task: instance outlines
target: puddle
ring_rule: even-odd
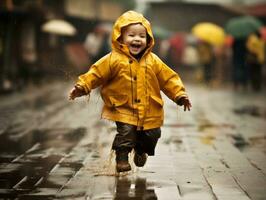
[[[231,130],[236,128],[233,124],[223,123],[216,124],[209,121],[205,119],[201,119],[203,120],[200,120],[200,123],[198,127],[198,130],[201,134],[199,138],[200,138],[201,143],[208,145],[212,145],[214,140],[216,139],[217,135],[221,133],[222,130]]]
[[[84,166],[82,165],[84,164],[78,163],[76,163],[72,162],[74,163],[66,162],[62,161],[64,162],[60,163],[60,167],[69,168],[73,171],[77,171]]]
[[[204,144],[208,145],[212,145],[213,144],[213,140],[215,140],[215,136],[211,135],[206,135],[208,136],[202,136],[200,137],[200,141]]]
[[[5,161],[6,156],[11,154],[17,155],[22,154],[30,148],[37,143],[41,144],[38,150],[51,147],[57,148],[62,146],[69,150],[71,148],[85,135],[86,129],[82,127],[75,129],[66,129],[60,128],[56,129],[44,129],[34,130],[31,132],[22,136],[18,137],[15,136],[16,133],[11,132],[7,132],[4,134],[0,135],[0,161]]]
[[[122,177],[116,179],[116,189],[115,193],[114,200],[121,200],[140,199],[146,199],[157,200],[157,196],[155,192],[154,185],[148,182],[147,181],[145,178],[141,178],[133,179],[131,180],[125,177],[120,178]]]
[[[0,170],[1,178],[2,180],[6,180],[6,188],[4,189],[11,189],[14,187],[24,189],[33,189],[34,184],[42,177],[46,177],[51,170],[61,158],[61,157],[56,155],[52,155],[45,158],[42,158],[29,161],[30,160],[23,160],[19,162],[7,164],[4,169],[6,170]],[[25,177],[27,177],[26,180],[21,181]]]
[[[15,197],[19,197],[25,193],[30,194],[38,193],[38,190],[46,188],[59,190],[62,186],[66,184],[83,165],[75,163],[60,163],[58,168],[54,169],[54,168],[62,157],[55,155],[50,156],[40,160],[36,159],[35,161],[23,163],[12,163],[6,165],[5,171],[1,170],[1,179],[0,184],[1,190],[5,190],[9,191],[8,197],[14,196]],[[51,170],[53,171],[51,174]]]
[[[248,148],[249,144],[241,134],[237,134],[235,135],[230,135],[230,136],[233,140],[233,145],[241,151],[243,151],[247,146]]]
[[[226,128],[234,129],[236,128],[235,125],[231,124],[223,123],[219,124],[207,123],[203,123],[199,125],[198,128],[199,131],[204,131],[206,129],[215,128],[219,129]]]
[[[33,193],[23,195],[18,198],[15,199],[17,200],[53,200],[55,199],[55,195],[58,190],[53,188],[41,188],[37,190]]]
[[[254,105],[248,105],[238,108],[234,109],[233,112],[239,115],[250,115],[254,117],[261,117],[266,118],[266,108],[264,108]]]
[[[195,127],[195,124],[191,124],[187,123],[188,124],[164,124],[164,127],[168,127],[179,128],[194,127]]]
[[[167,196],[172,195],[174,200],[179,195],[178,190],[176,185],[173,181],[163,180],[149,180],[144,177],[139,177],[144,175],[146,173],[152,174],[155,172],[149,172],[141,171],[140,174],[132,162],[132,160],[134,153],[130,153],[129,159],[132,169],[130,172],[124,173],[116,173],[115,168],[115,152],[111,150],[108,160],[104,161],[104,160],[96,162],[90,162],[90,166],[86,166],[86,170],[90,171],[94,176],[95,179],[99,180],[103,180],[108,177],[103,176],[113,177],[115,181],[114,188],[113,192],[106,192],[101,194],[101,195],[96,192],[92,192],[91,196],[98,197],[94,199],[110,199],[119,200],[142,199],[152,199],[156,200],[159,199],[163,199]],[[109,184],[102,186],[109,188],[108,190],[114,186],[112,182],[110,186]],[[98,191],[98,187],[96,187],[97,192]]]
[[[180,195],[178,189],[178,187],[175,182],[167,180],[153,180],[147,179],[143,177],[139,177],[133,176],[135,177],[117,177],[116,180],[116,186],[115,195],[114,199],[117,200],[144,199],[149,199],[153,200],[162,199],[170,199],[169,196],[172,199],[180,199]]]
[[[86,130],[85,128],[80,128],[76,129],[49,129],[35,130],[28,134],[23,136],[18,140],[14,140],[8,136],[8,134],[1,135],[0,144],[0,160],[1,190],[6,190],[8,197],[12,196],[17,197],[26,192],[30,192],[34,191],[36,187],[56,188],[60,188],[64,184],[83,166],[81,163],[63,162],[58,164],[63,157],[70,152],[71,149],[82,139],[85,134]],[[52,170],[54,174],[51,179],[50,173]],[[59,167],[55,168],[56,164]]]

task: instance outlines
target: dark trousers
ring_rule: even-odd
[[[250,69],[250,78],[252,89],[255,91],[259,91],[261,90],[262,78],[262,65],[257,63],[253,63],[249,65]]]
[[[127,124],[120,122],[116,122],[117,129],[117,133],[115,137],[112,145],[112,149],[116,151],[125,151],[129,152],[133,149],[139,154],[143,153],[147,153],[149,155],[154,155],[154,153],[157,142],[161,135],[161,129],[159,128],[138,131],[136,126]]]

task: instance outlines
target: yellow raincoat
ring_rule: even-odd
[[[252,34],[248,37],[247,41],[246,46],[249,52],[255,56],[255,62],[261,64],[263,64],[265,61],[265,45],[264,41],[254,34]]]
[[[151,50],[154,45],[154,40],[150,24],[141,14],[133,11],[128,11],[118,18],[113,28],[112,39],[112,51],[92,65],[88,72],[80,76],[77,83],[85,89],[86,93],[90,93],[91,90],[101,85],[101,94],[104,104],[102,114],[102,118],[114,121],[123,122],[137,126],[139,130],[145,130],[160,127],[163,123],[164,114],[163,111],[163,101],[160,92],[161,89],[171,100],[175,101],[182,97],[186,96],[185,89],[181,80],[178,75],[161,61]],[[127,46],[119,42],[119,38],[121,35],[121,28],[133,23],[140,23],[146,28],[149,38],[149,42],[144,54],[138,62],[129,52]]]

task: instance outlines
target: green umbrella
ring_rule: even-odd
[[[250,34],[260,30],[258,29],[264,25],[256,18],[251,16],[241,16],[239,17],[235,17],[228,21],[225,27],[226,32],[231,35],[235,38],[244,38],[248,36]]]
[[[164,28],[158,26],[154,26],[152,29],[153,34],[154,36],[162,39],[166,39],[170,37],[171,36],[171,32],[168,30]]]

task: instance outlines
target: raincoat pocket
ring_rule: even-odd
[[[109,101],[106,103],[110,105],[107,106],[114,107],[118,107],[123,105],[127,103],[128,99],[128,96],[126,95],[110,95],[108,99]]]
[[[162,99],[156,96],[151,95],[150,97],[149,108],[149,115],[152,116],[162,116],[163,114],[163,104],[164,104]]]
[[[128,104],[128,96],[126,95],[109,95],[108,97],[104,99],[105,105],[108,107],[113,111],[111,112],[116,112],[126,114],[131,114],[131,109]]]

